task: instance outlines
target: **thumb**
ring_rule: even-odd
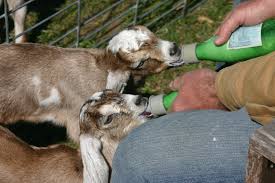
[[[185,103],[181,96],[179,95],[181,94],[179,94],[174,101],[172,105],[170,110],[168,110],[172,112],[176,112],[183,111],[185,109],[185,105],[184,105]]]
[[[241,24],[241,20],[238,16],[237,13],[232,13],[224,22],[220,27],[217,32],[217,36],[218,36],[216,40],[215,39],[215,44],[217,45],[221,45],[225,43],[230,37],[233,31],[234,32]]]

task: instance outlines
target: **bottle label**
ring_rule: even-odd
[[[257,24],[259,25],[243,27],[238,28],[235,32],[233,32],[227,44],[227,49],[237,49],[255,47],[262,46],[262,42],[261,35],[262,24]]]

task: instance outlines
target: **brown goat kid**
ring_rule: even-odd
[[[110,91],[103,91],[95,94],[90,100],[85,103],[81,109],[80,116],[80,127],[81,131],[80,138],[80,151],[63,145],[58,145],[46,148],[35,148],[30,146],[16,137],[13,133],[0,126],[0,183],[35,183],[39,182],[48,183],[105,183],[109,182],[113,156],[119,142],[134,128],[145,122],[148,118],[142,115],[147,106],[147,99],[140,96],[121,94]]]
[[[176,66],[182,64],[181,55],[181,51],[175,43],[159,39],[150,31],[146,27],[140,26],[136,26],[132,28],[124,30],[112,38],[106,49],[72,49],[48,46],[36,44],[26,44],[0,45],[0,123],[5,124],[11,123],[21,120],[36,122],[53,121],[55,124],[65,126],[68,134],[74,141],[78,142],[79,136],[78,114],[82,103],[88,99],[92,93],[106,89],[112,89],[116,91],[122,91],[128,80],[131,74],[147,74],[161,71],[169,66]]]

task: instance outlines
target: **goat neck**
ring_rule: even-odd
[[[110,51],[106,49],[107,50],[102,50],[94,52],[92,52],[96,59],[96,63],[98,67],[102,69],[114,71],[118,70],[123,71],[127,71],[129,70],[128,65],[129,63],[121,58],[119,55],[120,54],[115,54]]]

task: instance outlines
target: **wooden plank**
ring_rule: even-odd
[[[272,123],[264,126],[255,131],[255,133],[251,136],[250,143],[253,147],[253,150],[257,151],[260,154],[265,157],[269,160],[273,162],[275,162],[275,122]]]
[[[262,183],[263,176],[264,162],[264,157],[255,151],[253,149],[253,145],[250,145],[249,148],[248,155],[248,159],[246,173],[246,183]]]
[[[255,131],[255,133],[251,136],[249,145],[248,158],[246,173],[246,183],[275,183],[275,169],[273,163],[275,163],[275,122],[271,123],[271,124],[264,126],[259,129]]]

